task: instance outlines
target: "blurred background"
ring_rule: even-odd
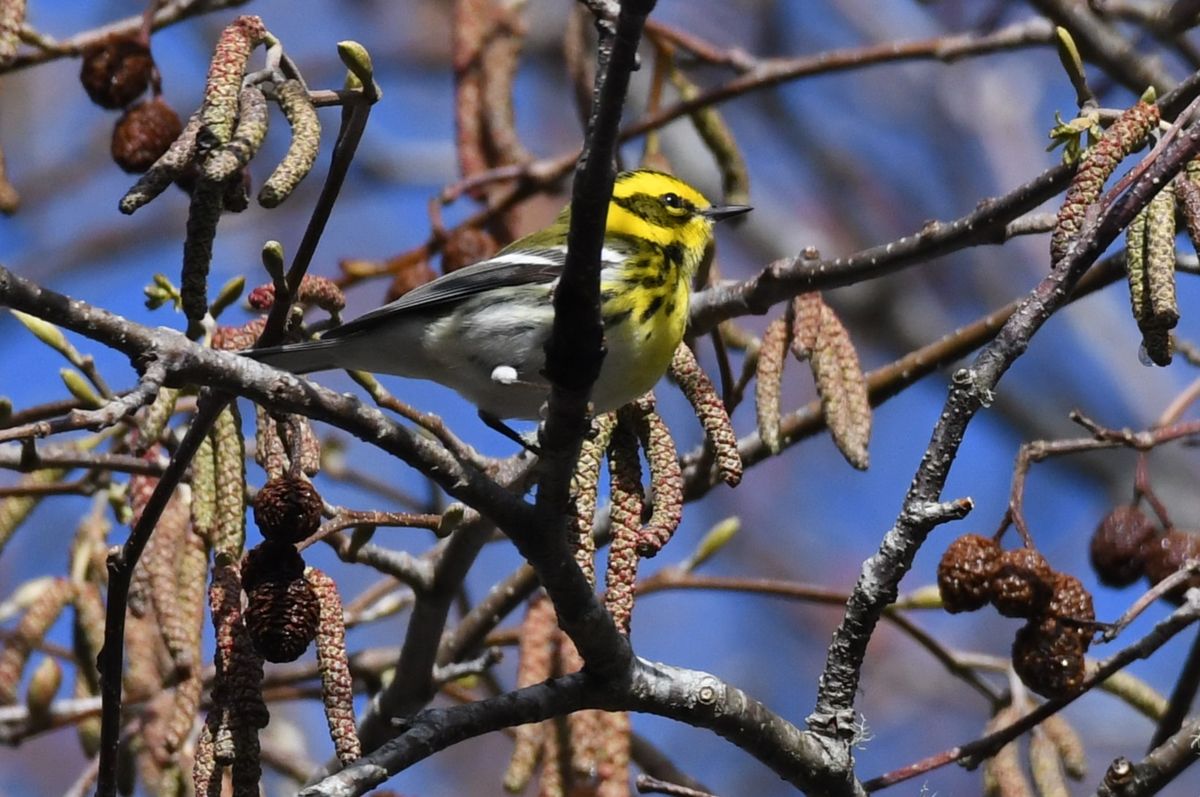
[[[739,97],[719,106],[748,164],[752,213],[741,226],[720,228],[718,261],[724,278],[746,278],[770,261],[814,246],[826,257],[844,255],[918,231],[927,220],[957,218],[1060,162],[1046,147],[1055,112],[1074,116],[1074,93],[1052,47],[1040,46],[953,61],[894,62],[805,78]],[[383,91],[311,272],[336,277],[339,259],[385,259],[428,238],[430,199],[459,177],[454,142],[450,3],[427,0],[259,1],[176,24],[152,38],[166,99],[184,118],[197,106],[216,35],[238,13],[260,14],[314,88],[339,88],[344,73],[334,43],[354,38],[370,50]],[[107,155],[115,114],[92,105],[78,84],[79,61],[62,59],[0,78],[0,139],[22,208],[0,222],[0,262],[46,285],[150,325],[184,326],[180,313],[145,308],[142,289],[156,272],[177,275],[188,202],[174,189],[130,218],[117,212],[117,200],[133,181]],[[877,410],[867,472],[851,469],[824,434],[755,467],[738,489],[719,488],[688,508],[674,543],[642,569],[646,575],[684,559],[714,522],[736,515],[743,530],[704,570],[711,574],[777,577],[847,592],[893,520],[943,404],[947,374],[924,379]],[[976,508],[966,520],[936,530],[901,587],[904,592],[933,583],[938,559],[948,540],[968,530],[991,535],[1005,513],[1018,446],[1030,439],[1081,436],[1066,414],[1075,407],[1106,426],[1145,428],[1196,375],[1181,357],[1169,369],[1143,366],[1125,289],[1115,285],[1056,314],[1002,383],[995,404],[972,424],[944,497],[971,496]],[[634,614],[633,644],[641,656],[714,672],[799,724],[809,711],[839,608],[733,593],[666,591],[640,599]],[[719,45],[763,56],[799,56],[881,42],[994,30],[1037,14],[1024,3],[842,0],[660,0],[653,17]],[[1048,270],[1047,235],[962,252],[826,295],[851,332],[866,370],[883,365],[1024,294]],[[869,732],[857,754],[859,776],[872,777],[980,735],[989,706],[909,639],[885,623],[872,640],[858,705]],[[1141,591],[1100,587],[1087,564],[1087,541],[1100,517],[1131,494],[1135,456],[1122,450],[1035,464],[1026,491],[1026,515],[1037,544],[1055,568],[1077,575],[1093,591],[1100,620],[1115,619]],[[526,150],[540,159],[578,148],[581,129],[562,55],[569,0],[529,0],[524,16],[529,28],[515,86],[516,129]],[[338,111],[325,110],[325,148],[314,173],[283,207],[224,216],[217,235],[211,286],[245,273],[251,286],[265,281],[258,250],[272,238],[294,253],[324,175]],[[769,770],[711,733],[653,717],[634,716],[633,726],[720,796],[792,794]],[[464,743],[401,774],[388,785],[404,795],[497,794],[511,742],[497,734]],[[0,600],[32,576],[62,572],[70,538],[87,499],[45,500],[0,557]],[[1088,740],[1089,776],[1078,793],[1091,793],[1113,757],[1141,758],[1153,724],[1116,699],[1096,691],[1065,712]],[[0,793],[16,797],[61,793],[86,763],[69,729],[0,752]],[[6,313],[0,315],[0,392],[18,408],[64,396],[56,360]],[[914,620],[949,647],[1006,657],[1019,622],[985,611],[970,615],[913,614]],[[391,379],[385,384],[406,402],[441,413],[452,429],[488,454],[511,453],[512,444],[485,428],[467,403],[436,385]],[[1150,455],[1153,484],[1181,528],[1200,524],[1194,451],[1176,444]],[[143,11],[141,2],[31,1],[29,22],[58,38]],[[270,729],[280,745],[318,763],[332,753],[318,703],[274,704]],[[665,128],[661,147],[676,172],[715,198],[722,194],[718,170],[686,117]],[[346,456],[352,465],[421,498],[430,490],[419,475],[368,446],[350,444]],[[980,791],[980,775],[949,766],[887,793],[970,794]],[[1160,690],[1170,690],[1194,631],[1130,669]],[[474,598],[520,563],[508,542],[488,547],[467,582]],[[657,389],[662,410],[684,451],[700,441],[700,430],[681,395],[665,383]],[[315,547],[309,560],[334,576],[348,601],[375,578]],[[406,618],[403,614],[349,634],[350,648],[400,643]],[[792,361],[785,372],[784,410],[798,408],[815,396],[807,368]],[[77,339],[116,388],[134,384],[127,361]],[[375,494],[326,479],[324,497],[339,505],[388,508]],[[351,316],[382,303],[388,280],[367,280],[349,292]],[[431,544],[424,532],[381,528],[374,541],[419,553]],[[566,194],[522,206],[519,233],[547,223]],[[1126,108],[1137,94],[1090,70],[1103,107]],[[257,186],[286,146],[281,118],[252,171]],[[1181,338],[1196,338],[1195,280],[1181,280]],[[635,75],[625,119],[635,119],[646,104],[648,68]],[[711,86],[731,75],[714,67],[687,67],[693,81]],[[1152,608],[1117,644],[1137,638],[1170,607]],[[463,219],[478,206],[464,198],[442,210],[447,224]],[[1190,773],[1170,786],[1172,795],[1200,792],[1200,774]],[[1189,71],[1168,50],[1161,68],[1179,80]],[[749,401],[733,417],[741,434],[755,427]],[[318,380],[342,390],[356,389],[346,377],[329,373]],[[266,793],[287,794],[288,782],[272,775]],[[640,138],[623,150],[626,164],[640,160]],[[499,666],[501,681],[511,684],[515,655]],[[49,639],[69,645],[69,629],[61,622]],[[252,317],[240,307],[226,312],[228,324]],[[701,362],[715,375],[710,346],[703,345]],[[765,318],[742,319],[757,334]]]

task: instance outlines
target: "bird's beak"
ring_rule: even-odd
[[[750,211],[753,207],[742,205],[727,205],[725,206],[712,206],[704,210],[700,211],[701,215],[714,222],[719,221],[741,215]]]

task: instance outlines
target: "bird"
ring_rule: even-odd
[[[450,387],[473,404],[485,419],[537,419],[551,387],[544,374],[544,349],[554,322],[553,291],[565,264],[571,209],[569,203],[550,225],[514,241],[493,256],[425,283],[390,303],[324,332],[320,338],[246,352],[258,361],[298,374],[330,369],[358,370],[428,380]],[[701,192],[679,178],[660,171],[641,169],[617,174],[608,210],[601,259],[600,293],[606,355],[590,396],[595,414],[615,410],[649,392],[666,371],[685,333],[694,274],[713,254],[715,223],[750,211],[745,205],[712,205]]]

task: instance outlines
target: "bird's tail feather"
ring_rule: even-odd
[[[316,340],[245,351],[245,355],[265,364],[298,374],[343,367],[339,351],[346,340],[340,339]]]

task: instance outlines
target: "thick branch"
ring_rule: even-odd
[[[599,708],[611,711],[637,711],[673,718],[694,726],[711,729],[772,768],[780,777],[803,790],[816,789],[814,778],[825,755],[817,739],[769,711],[764,705],[710,674],[635,659],[627,677],[617,681],[603,681],[580,672],[474,703],[420,712],[405,728],[403,734],[373,753],[300,793],[304,797],[348,797],[363,794],[397,773],[455,743],[503,728],[543,720],[585,708]]]
[[[582,439],[589,429],[588,401],[603,360],[603,327],[600,315],[600,256],[604,241],[608,208],[615,178],[615,155],[619,124],[631,72],[636,68],[637,47],[645,21],[656,0],[626,0],[621,6],[614,36],[601,38],[601,64],[589,132],[573,186],[566,261],[554,295],[555,324],[546,347],[546,374],[552,386],[541,442],[542,447],[536,512],[540,534],[525,540],[513,539],[524,556],[532,561],[536,553],[526,547],[535,542],[541,555],[554,561],[551,569],[536,568],[554,603],[561,624],[592,671],[612,675],[622,673],[632,656],[629,646],[597,599],[582,572],[574,565],[565,530],[569,485]]]

